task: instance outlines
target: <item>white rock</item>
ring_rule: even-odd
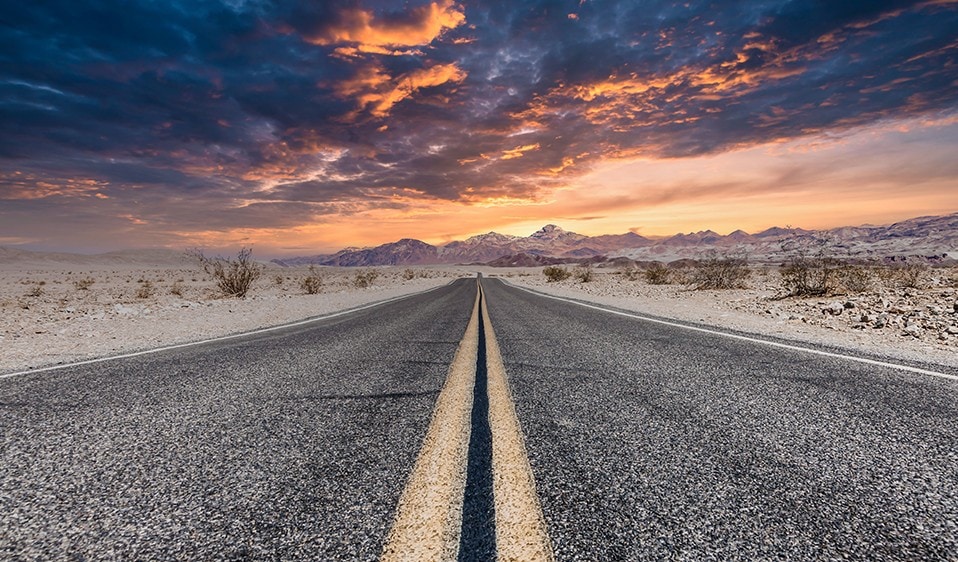
[[[829,314],[833,316],[841,315],[845,307],[841,302],[836,301],[826,306],[822,309],[823,314]]]

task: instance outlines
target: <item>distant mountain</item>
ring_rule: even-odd
[[[921,217],[885,226],[843,227],[822,231],[774,227],[752,235],[739,229],[725,236],[710,230],[677,234],[667,238],[654,240],[632,233],[613,235],[587,236],[564,230],[556,225],[550,224],[526,237],[507,235],[491,232],[437,246],[413,239],[405,239],[371,248],[348,248],[333,254],[272,260],[285,267],[311,264],[336,266],[414,265],[488,263],[492,265],[511,266],[613,260],[659,261],[666,262],[700,258],[709,251],[744,253],[752,260],[775,262],[801,246],[813,252],[824,245],[831,256],[858,259],[892,258],[906,256],[921,256],[931,261],[958,260],[958,213],[948,215]]]
[[[931,262],[958,261],[958,213],[948,215],[919,217],[884,226],[840,227],[828,230],[813,231],[796,228],[773,227],[753,235],[738,230],[724,237],[709,231],[677,235],[646,247],[625,249],[609,253],[611,257],[625,257],[636,260],[655,260],[664,262],[700,258],[709,250],[744,253],[753,261],[780,262],[798,250],[811,254],[822,251],[833,257],[856,260],[901,259],[908,257],[919,257]]]
[[[436,247],[416,239],[403,239],[396,242],[385,244],[371,249],[344,250],[318,261],[319,265],[340,266],[410,265],[423,265],[440,263]]]

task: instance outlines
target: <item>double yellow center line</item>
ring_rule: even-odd
[[[478,282],[478,290],[471,318],[456,353],[437,403],[419,455],[400,500],[392,527],[383,550],[381,561],[451,561],[459,558],[463,505],[466,482],[474,391],[479,354],[480,325],[484,334],[488,414],[491,437],[496,560],[503,561],[551,562],[554,558],[538,498],[521,431],[510,394],[505,370],[481,286]]]

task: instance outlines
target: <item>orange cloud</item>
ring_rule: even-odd
[[[534,150],[538,150],[540,146],[539,142],[534,144],[526,145],[503,151],[501,158],[502,160],[506,160],[518,158],[522,157],[525,153]]]
[[[360,112],[367,109],[376,117],[385,117],[395,105],[412,96],[421,89],[438,86],[448,83],[460,83],[468,75],[454,63],[447,63],[411,71],[393,79],[380,66],[372,66],[361,69],[354,78],[337,83],[336,88],[338,94],[343,97],[355,97],[358,107],[356,111],[346,117],[347,121],[352,120]]]
[[[527,109],[512,116],[528,124],[545,127],[550,118],[559,117],[567,113],[572,105],[591,123],[606,126],[619,133],[636,128],[672,124],[687,124],[702,118],[668,107],[678,97],[708,101],[743,95],[769,82],[782,80],[805,73],[805,63],[822,53],[799,48],[776,52],[775,40],[764,40],[757,34],[748,36],[749,42],[729,58],[701,67],[684,67],[669,73],[642,75],[631,73],[627,75],[611,75],[604,79],[580,84],[560,84],[545,94],[536,98]],[[758,52],[765,62],[756,68],[751,65]]]
[[[405,55],[422,56],[423,52],[417,49],[389,49],[384,47],[373,45],[361,45],[354,47],[339,47],[334,50],[334,55],[342,59],[357,58],[367,54],[379,54],[396,56]]]
[[[28,173],[16,171],[0,175],[0,200],[32,200],[56,197],[83,198],[93,197],[103,199],[109,197],[99,191],[108,187],[108,182],[96,179],[79,177],[45,178]]]
[[[452,0],[441,0],[427,5],[414,8],[400,20],[378,20],[372,11],[360,9],[348,9],[340,12],[340,22],[306,38],[311,43],[318,45],[330,45],[346,43],[360,44],[359,50],[365,52],[376,52],[382,54],[394,54],[390,48],[427,45],[440,36],[445,30],[454,28],[465,23],[465,16],[461,7],[456,5]]]
[[[619,78],[614,75],[605,80],[598,81],[590,84],[571,86],[571,96],[584,101],[592,101],[599,97],[610,97],[643,94],[654,88],[662,89],[671,84],[672,80],[668,77],[645,79],[639,77],[634,73],[626,78]]]

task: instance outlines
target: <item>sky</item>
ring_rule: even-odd
[[[260,256],[306,255],[415,237],[434,244],[490,231],[526,236],[548,222],[588,235],[635,232],[652,237],[708,229],[723,233],[789,225],[808,228],[887,223],[958,209],[958,0],[552,1],[524,0],[429,1],[141,0],[2,2],[0,14],[0,244],[27,249],[93,252],[142,247],[229,249],[252,245]]]

